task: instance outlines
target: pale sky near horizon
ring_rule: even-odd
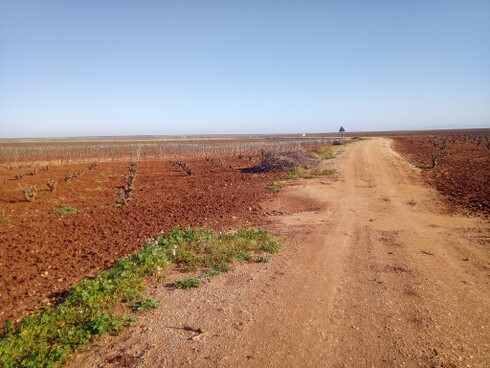
[[[337,131],[342,124],[349,131],[490,127],[490,0],[332,1],[185,1],[110,1],[0,0],[0,138],[104,135],[248,133],[300,133]]]

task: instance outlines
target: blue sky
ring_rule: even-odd
[[[490,1],[469,0],[353,1],[196,1],[103,1],[49,1],[0,0],[0,137],[157,134],[331,132],[343,125],[347,131],[440,128],[490,127]]]

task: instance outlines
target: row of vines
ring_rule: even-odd
[[[42,142],[29,144],[25,143],[5,143],[0,146],[0,163],[18,166],[38,162],[55,162],[61,164],[80,162],[91,160],[109,161],[124,160],[152,160],[167,157],[176,158],[188,155],[194,156],[199,155],[203,157],[229,155],[241,156],[257,154],[264,150],[285,151],[297,150],[309,146],[328,142],[329,138],[299,138],[285,139],[253,139],[210,141],[205,140],[185,141],[165,141],[123,142],[115,141],[108,143],[85,142],[87,143],[73,142],[64,144],[59,142]]]

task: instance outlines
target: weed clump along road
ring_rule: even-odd
[[[230,269],[234,261],[255,260],[264,259],[267,254],[276,253],[281,245],[264,230],[245,229],[230,233],[218,234],[198,227],[198,230],[186,229],[174,229],[166,236],[146,241],[141,251],[135,255],[119,260],[114,267],[90,279],[84,280],[69,290],[59,303],[52,307],[34,314],[17,325],[9,321],[4,326],[5,335],[0,341],[0,366],[5,367],[49,367],[64,362],[74,350],[107,333],[117,334],[137,320],[133,315],[121,316],[115,315],[114,310],[116,306],[125,305],[133,312],[145,311],[158,307],[160,302],[143,296],[145,276],[160,275],[173,264],[182,272],[202,270],[203,276],[211,276]],[[174,284],[176,288],[187,289],[200,286],[200,279],[188,278]]]

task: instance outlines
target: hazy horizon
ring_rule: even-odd
[[[271,132],[267,133],[259,132],[231,133],[222,132],[212,133],[170,133],[154,134],[150,133],[144,134],[103,134],[95,135],[91,134],[81,135],[53,135],[13,136],[6,137],[0,136],[0,140],[5,139],[52,139],[65,138],[69,139],[88,138],[103,138],[108,137],[112,138],[127,137],[178,137],[221,136],[258,136],[265,135],[270,136],[293,135],[327,135],[339,133],[338,129],[330,131],[313,131],[309,132],[301,131],[279,132]],[[475,126],[456,125],[452,126],[443,125],[424,128],[400,129],[384,129],[362,130],[346,130],[345,135],[362,133],[375,134],[373,133],[400,132],[448,131],[469,130],[490,130],[490,123],[489,125]]]
[[[342,125],[348,132],[365,131],[490,128],[490,1],[414,1],[410,2],[314,1],[295,2],[291,1],[251,2],[217,1],[205,2],[114,1],[73,3],[56,0],[40,2],[0,0],[0,138],[156,135],[263,134],[333,133]]]

